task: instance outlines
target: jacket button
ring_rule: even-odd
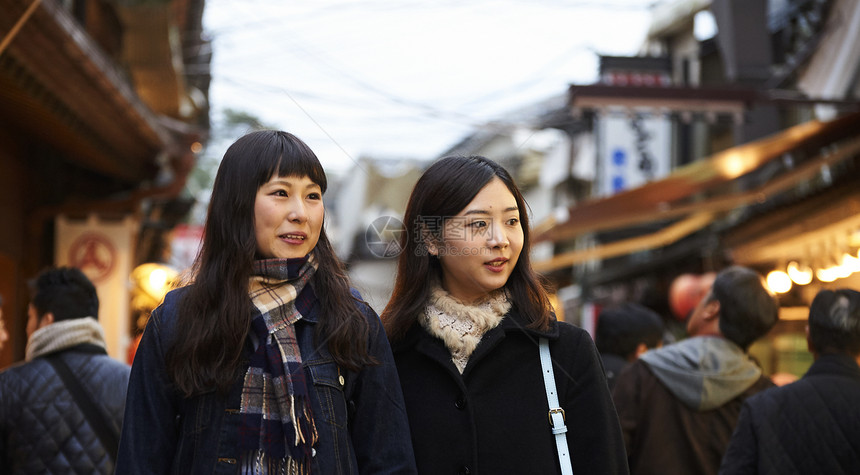
[[[459,471],[459,475],[470,475],[471,473],[471,471],[469,467],[467,466],[462,466]]]
[[[464,409],[466,405],[466,401],[464,397],[459,397],[455,402],[455,407],[458,409],[462,410]]]

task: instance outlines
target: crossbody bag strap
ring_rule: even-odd
[[[559,405],[557,392],[548,340],[545,338],[540,338],[539,342],[542,371],[546,392],[549,410],[548,415],[551,430],[554,436],[562,474],[567,475],[573,474],[566,434],[567,430],[564,411]]]
[[[70,393],[107,452],[112,462],[116,462],[119,440],[119,436],[111,427],[105,417],[68,366],[57,353],[45,358],[52,366]]]

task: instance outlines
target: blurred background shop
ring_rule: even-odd
[[[683,321],[714,273],[731,263],[749,266],[764,274],[783,305],[778,326],[751,350],[769,375],[800,376],[811,362],[803,335],[808,303],[820,288],[860,286],[860,154],[860,2],[849,0],[667,0],[650,3],[646,33],[636,55],[598,54],[594,83],[573,84],[477,125],[431,157],[360,156],[343,172],[331,173],[326,202],[328,231],[355,284],[377,311],[384,309],[393,284],[399,221],[413,183],[433,159],[452,154],[482,154],[511,169],[529,204],[535,239],[532,262],[550,280],[559,317],[593,331],[599,309],[626,301],[640,302],[661,314],[675,339],[683,337]],[[208,122],[210,44],[201,26],[204,1],[113,1],[1,0],[0,38],[13,38],[0,47],[0,121],[0,292],[12,341],[0,354],[0,368],[24,357],[23,319],[27,305],[26,279],[48,264],[78,264],[98,283],[110,354],[125,359],[152,306],[195,256],[206,204],[205,179],[211,179],[225,144],[250,127],[266,125],[290,130],[292,126],[231,112],[227,132]],[[315,97],[253,87],[297,103]],[[563,30],[555,36],[566,51]]]
[[[0,354],[0,368],[23,359],[26,337],[27,280],[49,265],[73,265],[82,269],[96,284],[101,302],[99,318],[105,330],[109,355],[123,360],[134,329],[129,278],[137,265],[161,260],[169,232],[186,217],[193,201],[183,194],[186,181],[207,138],[209,126],[208,74],[187,74],[207,69],[211,56],[201,30],[204,0],[122,1],[90,0],[0,0],[0,183],[0,292],[4,297],[3,309],[11,340]]]
[[[639,54],[631,57],[600,56],[598,84],[572,85],[565,93],[517,110],[467,137],[442,154],[482,154],[498,160],[513,171],[529,202],[536,233],[535,266],[554,284],[558,311],[565,319],[593,331],[599,309],[632,299],[662,313],[675,337],[683,337],[683,322],[716,271],[733,263],[750,266],[762,273],[781,298],[781,320],[769,336],[751,349],[768,374],[802,375],[811,362],[803,332],[808,304],[820,288],[860,285],[860,196],[857,188],[860,141],[858,97],[860,90],[860,3],[846,0],[768,1],[690,0],[661,3],[652,10],[652,20]],[[379,292],[393,272],[394,262],[354,251],[352,261],[366,269],[368,259],[380,268],[376,276],[359,280]],[[377,233],[363,233],[380,215],[369,213],[356,236],[377,239]],[[370,188],[366,200],[372,204],[375,186]]]

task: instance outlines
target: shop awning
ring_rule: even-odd
[[[667,177],[612,196],[579,204],[569,209],[567,219],[562,222],[550,219],[535,226],[535,242],[543,241],[562,242],[586,233],[625,228],[648,222],[667,222],[673,223],[653,234],[556,255],[550,259],[534,263],[539,271],[550,271],[593,259],[603,259],[668,245],[707,226],[716,217],[737,207],[766,201],[770,197],[815,176],[823,166],[833,164],[860,153],[860,113],[853,113],[829,122],[810,121],[762,139],[725,150],[706,159],[678,169]],[[755,188],[745,189],[737,185],[736,180],[757,170],[778,158],[793,156],[794,166]]]

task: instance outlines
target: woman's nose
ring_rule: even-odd
[[[290,200],[289,209],[287,219],[292,222],[301,223],[307,220],[307,211],[304,203],[300,199]]]
[[[489,230],[490,234],[488,242],[489,246],[494,248],[496,247],[503,248],[509,246],[509,240],[506,232],[503,226],[496,223],[492,223]]]

